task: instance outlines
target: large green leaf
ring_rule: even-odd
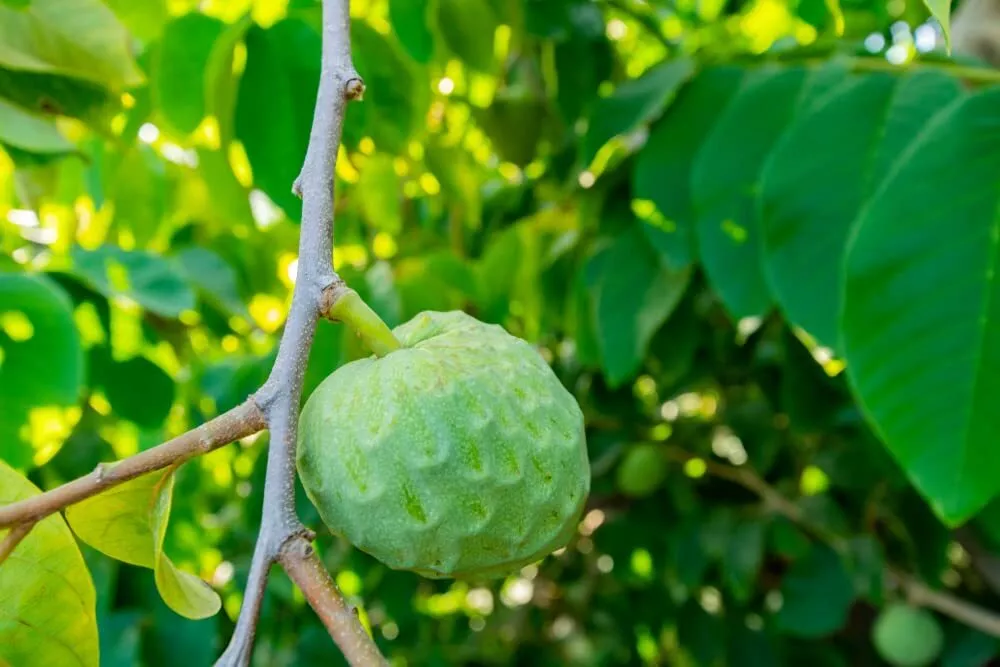
[[[389,0],[389,17],[396,35],[400,43],[411,57],[418,62],[423,63],[429,62],[434,52],[434,37],[429,26],[431,0]]]
[[[175,471],[169,470],[149,473],[73,505],[66,510],[67,521],[81,540],[110,557],[123,562],[153,570],[157,590],[168,606],[183,617],[194,619],[205,618],[216,614],[221,607],[221,599],[209,585],[197,577],[178,568],[164,552],[164,541],[170,514]]]
[[[63,136],[52,120],[35,115],[0,98],[0,142],[31,153],[44,154],[63,154],[75,151],[75,145]]]
[[[600,250],[588,262],[585,269],[591,297],[593,322],[601,354],[602,366],[606,380],[612,386],[619,386],[631,378],[640,368],[653,335],[678,304],[686,289],[690,278],[690,268],[674,270],[651,245],[637,223]]]
[[[217,19],[198,12],[192,12],[175,19],[166,25],[157,52],[152,80],[152,92],[154,102],[170,125],[182,133],[190,133],[196,129],[206,114],[206,74],[215,44],[226,28],[225,24]]]
[[[236,137],[243,143],[253,171],[255,186],[262,190],[293,219],[298,220],[301,215],[301,202],[292,192],[292,185],[301,170],[308,145],[320,73],[321,38],[309,24],[297,19],[284,19],[267,30],[253,25],[245,34],[247,54],[246,66],[240,83],[235,119]]]
[[[33,459],[51,457],[69,434],[69,430],[60,426],[66,418],[65,408],[77,405],[84,380],[83,352],[74,321],[72,304],[64,292],[46,277],[23,274],[0,274],[0,407],[0,458],[19,469],[30,466]]]
[[[581,149],[583,163],[589,165],[604,145],[613,138],[630,133],[659,116],[680,87],[693,75],[695,67],[691,60],[683,58],[675,60],[669,60],[655,66],[636,79],[623,82],[609,96],[599,99],[591,111],[588,127]]]
[[[933,114],[961,93],[958,81],[944,74],[925,70],[903,76],[871,75],[845,82],[791,127],[772,155],[762,177],[760,201],[765,270],[773,294],[790,321],[804,329],[826,346],[838,348],[837,320],[840,309],[840,291],[843,252],[851,225],[874,183],[878,183],[894,159]]]
[[[17,547],[0,566],[0,664],[21,667],[49,667],[55,665],[99,667],[99,643],[96,613],[96,592],[85,562],[71,532],[62,517],[57,512],[38,522]],[[39,489],[0,459],[0,506],[39,494]],[[0,543],[10,530],[0,529]]]
[[[445,44],[456,56],[467,64],[471,69],[482,72],[490,72],[494,67],[494,43],[496,30],[498,26],[496,14],[486,0],[437,0],[436,9],[436,24]]]
[[[157,365],[145,357],[138,356],[122,361],[117,361],[108,355],[100,369],[95,369],[95,373],[100,370],[100,382],[106,397],[113,410],[118,416],[132,421],[144,428],[152,429],[161,426],[168,416],[174,400],[175,388],[173,379]]]
[[[971,517],[1000,491],[1000,452],[995,443],[1000,417],[994,405],[1000,394],[1000,293],[996,268],[1000,254],[1000,181],[1000,136],[997,113],[1000,90],[992,89],[953,102],[925,125],[860,214],[846,256],[842,335],[851,383],[869,419],[914,484],[942,520],[953,526]]]
[[[951,0],[924,0],[924,3],[932,14],[938,21],[941,26],[945,41],[946,49],[949,53],[952,47],[951,40]]]
[[[167,317],[178,317],[182,312],[195,308],[195,295],[183,276],[168,260],[146,251],[127,251],[115,246],[105,245],[93,250],[86,250],[74,246],[72,253],[72,272],[108,298],[127,297],[153,313]]]
[[[61,115],[79,119],[99,129],[105,129],[108,123],[120,108],[120,99],[93,82],[53,74],[14,70],[0,67],[0,89],[7,100],[33,113],[43,115]]]
[[[726,307],[735,318],[762,315],[771,306],[771,297],[763,275],[755,200],[760,173],[769,154],[798,110],[827,90],[838,78],[835,72],[794,67],[762,70],[748,77],[707,138],[695,162],[692,174],[692,197],[699,216],[697,235],[701,258],[706,272]]]
[[[167,5],[167,0],[144,0],[140,3],[133,0],[103,0],[130,32],[134,36],[148,43],[158,38],[170,16]]]
[[[63,75],[87,80],[112,89],[119,89],[139,84],[143,78],[132,56],[129,35],[112,11],[99,0],[44,0],[30,3],[26,8],[18,9],[0,5],[0,65],[11,69]]]
[[[720,66],[705,70],[678,92],[677,98],[660,119],[653,124],[648,140],[637,156],[632,176],[632,191],[635,199],[652,201],[663,220],[660,226],[679,237],[674,260],[683,264],[693,261],[696,252],[694,234],[697,217],[691,194],[690,175],[697,154],[706,137],[736,92],[746,70],[729,66]]]

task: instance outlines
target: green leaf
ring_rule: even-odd
[[[399,234],[403,228],[402,208],[403,204],[403,192],[401,180],[395,170],[394,159],[387,154],[378,153],[366,159],[359,170],[360,175],[355,187],[353,195],[357,200],[368,224],[372,229],[386,232],[394,236]]]
[[[593,307],[594,326],[601,353],[605,378],[612,387],[620,386],[632,377],[640,368],[653,335],[678,304],[686,289],[690,278],[690,269],[672,270],[649,243],[639,226],[634,225],[596,253],[589,261],[585,269]]]
[[[854,584],[836,552],[823,545],[815,545],[807,556],[795,562],[790,570],[785,574],[781,588],[783,603],[776,617],[777,626],[785,633],[803,638],[816,639],[832,634],[841,628],[847,620],[848,613],[855,599]]]
[[[231,314],[250,317],[239,290],[236,271],[224,259],[214,252],[205,248],[191,247],[181,251],[174,256],[175,264],[190,284],[196,286],[209,301]]]
[[[99,667],[99,641],[96,614],[96,592],[84,560],[73,536],[60,514],[56,513],[39,521],[0,567],[0,664],[22,667],[49,667],[55,665]],[[0,459],[0,506],[39,494],[39,489]],[[0,543],[10,530],[0,529]]]
[[[430,87],[427,83],[427,73],[419,69],[406,55],[396,43],[387,39],[365,21],[353,21],[352,26],[352,48],[356,69],[367,84],[363,102],[349,104],[345,131],[372,138],[378,150],[404,156],[411,140],[422,131],[425,123],[425,113],[429,104]]]
[[[222,21],[198,12],[191,12],[175,19],[166,25],[155,57],[151,89],[154,102],[170,125],[180,133],[192,133],[206,115],[206,96],[211,90],[206,84],[206,74],[215,43],[227,27]]]
[[[554,51],[555,69],[557,73],[557,105],[566,123],[571,126],[583,115],[588,113],[592,106],[600,102],[598,95],[600,85],[611,77],[614,63],[614,51],[605,34],[604,23],[600,8],[595,4],[575,5],[570,14],[570,32],[567,39],[556,44]],[[543,0],[548,4],[552,5],[552,0]]]
[[[697,214],[692,201],[690,176],[696,156],[704,141],[738,89],[746,71],[736,67],[722,66],[705,70],[678,92],[677,98],[660,119],[652,125],[650,135],[637,157],[632,175],[632,193],[637,200],[652,202],[660,216],[644,216],[666,231],[677,236],[677,250],[671,258],[682,265],[692,262],[696,254],[694,238]]]
[[[61,115],[79,119],[97,128],[104,128],[120,107],[120,100],[92,82],[52,74],[13,70],[0,67],[0,89],[7,100],[28,111],[44,116]]]
[[[75,151],[76,146],[62,135],[53,121],[32,114],[0,98],[0,141],[32,153],[61,154]]]
[[[173,379],[155,363],[143,357],[134,357],[121,362],[108,358],[100,369],[100,379],[105,395],[113,410],[118,416],[131,421],[143,428],[151,429],[161,426],[166,419],[174,402],[175,388]]]
[[[46,0],[32,3],[22,10],[0,5],[0,66],[16,70],[55,74],[84,79],[102,86],[117,90],[143,83],[143,78],[131,54],[130,36],[114,14],[99,0]]]
[[[945,107],[918,134],[861,213],[847,250],[841,327],[850,381],[870,421],[912,482],[943,521],[953,527],[974,515],[1000,491],[1000,478],[991,473],[1000,462],[994,436],[1000,425],[1000,414],[992,407],[1000,392],[996,371],[1000,366],[1000,302],[996,267],[1000,253],[1000,191],[995,176],[1000,167],[1000,136],[982,130],[994,125],[1000,92],[991,88]]]
[[[738,523],[731,534],[723,559],[724,578],[729,590],[738,601],[747,602],[754,593],[757,577],[764,555],[766,525],[762,521],[745,520]]]
[[[763,274],[755,196],[760,173],[769,154],[799,109],[828,89],[837,78],[838,70],[811,70],[795,67],[762,70],[747,79],[712,130],[697,157],[692,174],[692,192],[694,205],[699,212],[697,235],[701,257],[706,273],[731,315],[736,319],[763,315],[771,306],[771,297]]]
[[[489,3],[484,0],[437,0],[436,23],[441,36],[448,49],[473,70],[484,73],[490,73],[495,67],[494,46],[495,35],[498,25],[497,17]]]
[[[163,551],[165,535],[170,513],[174,478],[174,469],[149,473],[73,505],[66,510],[66,518],[76,535],[87,544],[110,557],[123,562],[153,570],[157,589],[164,602],[176,613],[189,619],[200,619],[215,615],[221,607],[221,598],[206,582],[176,566]]]
[[[950,23],[951,5],[951,0],[924,0],[924,3],[933,16],[941,25],[946,45],[946,52],[950,55],[952,46],[951,41],[951,27]]]
[[[399,41],[408,54],[416,61],[420,63],[429,63],[434,51],[434,38],[429,26],[430,14],[430,0],[389,0],[389,20]]]
[[[0,406],[0,458],[19,469],[52,457],[69,434],[66,409],[77,404],[84,381],[83,353],[73,316],[73,306],[66,294],[46,277],[26,274],[0,274]]]
[[[170,18],[166,0],[144,0],[140,3],[133,0],[103,0],[128,30],[137,38],[147,43],[153,42],[160,37],[165,24]]]
[[[261,189],[292,219],[297,220],[301,217],[301,202],[292,192],[291,188],[302,167],[308,145],[320,73],[321,38],[307,23],[296,19],[284,19],[267,30],[254,25],[247,30],[245,38],[247,53],[246,66],[240,82],[235,117],[236,137],[243,143],[253,171],[255,186]]]
[[[771,290],[790,322],[805,329],[824,346],[838,349],[837,317],[840,310],[840,285],[842,281],[842,258],[850,227],[867,196],[911,137],[917,134],[934,113],[961,94],[959,81],[939,72],[926,71],[900,75],[870,75],[847,81],[797,120],[775,149],[762,176],[760,201],[765,271]]]
[[[597,101],[590,113],[587,133],[582,143],[581,157],[584,164],[589,166],[603,146],[612,139],[632,132],[658,117],[683,84],[694,74],[695,66],[691,60],[683,59],[669,60],[653,67],[637,79],[629,80],[619,85],[612,94]]]
[[[120,157],[120,162],[109,176],[108,188],[114,201],[114,225],[129,230],[138,247],[145,247],[155,238],[161,227],[168,209],[170,188],[167,176],[167,164],[153,148],[138,142]]]
[[[149,311],[162,316],[177,318],[183,311],[195,309],[195,295],[178,270],[166,259],[145,251],[127,251],[115,246],[105,245],[93,250],[85,250],[77,246],[72,249],[72,272],[108,298],[127,297]]]

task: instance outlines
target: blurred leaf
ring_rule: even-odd
[[[247,54],[246,66],[240,82],[235,115],[236,138],[243,143],[252,168],[255,186],[261,189],[294,221],[301,217],[301,202],[292,192],[291,188],[302,167],[308,145],[320,74],[321,39],[311,26],[301,20],[287,18],[266,29],[254,25],[247,30],[245,38]]]
[[[589,114],[592,105],[599,105],[602,100],[598,96],[599,85],[611,78],[614,56],[613,49],[605,36],[600,8],[595,4],[585,4],[574,7],[570,13],[571,24],[574,29],[569,38],[556,44],[554,56],[557,82],[557,104],[567,124],[572,126],[582,115]],[[583,30],[596,20],[598,28],[596,33]]]
[[[145,247],[154,239],[161,227],[168,208],[169,188],[164,160],[149,146],[137,144],[124,154],[109,185],[114,201],[114,222],[130,231],[139,247]]]
[[[1000,426],[1000,414],[992,408],[993,398],[1000,394],[993,370],[1000,362],[994,350],[1000,349],[1000,304],[995,297],[997,241],[1000,236],[1000,191],[991,184],[1000,163],[988,149],[998,139],[975,130],[993,122],[999,91],[988,89],[945,107],[914,141],[861,213],[846,258],[844,302],[841,324],[849,377],[868,418],[913,483],[945,523],[953,527],[980,511],[1000,490],[1000,479],[988,472],[1000,462],[993,435]],[[941,216],[962,221],[961,234],[941,222]]]
[[[400,298],[395,288],[394,277],[391,265],[385,261],[378,261],[367,270],[364,277],[364,287],[362,296],[366,302],[391,329],[402,323]]]
[[[498,26],[497,18],[490,4],[484,0],[437,0],[436,9],[436,24],[445,44],[455,55],[473,70],[484,73],[489,73],[495,68],[494,49],[495,32]]]
[[[66,294],[45,276],[0,273],[0,406],[0,459],[17,468],[31,467],[34,457],[51,458],[69,434],[69,428],[62,428],[63,409],[78,404],[84,380],[84,362],[81,344],[73,318],[72,304]]]
[[[634,375],[640,368],[652,336],[677,305],[686,290],[690,276],[689,269],[677,271],[667,266],[651,247],[638,226],[633,226],[591,257],[585,270],[593,304],[594,325],[601,351],[602,365],[606,379],[612,387],[620,386]]]
[[[162,550],[169,518],[174,480],[174,469],[153,472],[117,486],[69,507],[66,511],[67,520],[80,539],[108,556],[129,564],[154,570],[156,586],[164,601],[179,615],[192,619],[206,618],[217,613],[221,606],[221,599],[204,581],[189,573],[178,569]]]
[[[737,525],[731,535],[723,559],[724,579],[729,590],[736,599],[742,602],[748,601],[754,592],[757,576],[764,557],[765,537],[765,525],[762,521],[744,520]]]
[[[97,128],[104,128],[120,107],[119,99],[92,82],[45,73],[12,70],[0,67],[0,90],[5,98],[28,111],[45,116],[62,115],[79,119]]]
[[[215,43],[223,33],[226,25],[219,20],[198,12],[192,12],[176,18],[166,25],[156,56],[152,81],[153,100],[167,121],[180,133],[192,133],[206,115],[206,94],[212,90],[206,84],[207,70]]]
[[[809,554],[794,563],[783,579],[781,590],[783,603],[776,617],[777,624],[784,633],[805,638],[820,638],[834,633],[844,625],[855,598],[854,586],[837,553],[824,545],[815,545]]]
[[[97,620],[95,616],[96,593],[84,560],[71,532],[60,514],[55,513],[39,521],[0,567],[0,663],[26,667],[49,667],[53,665],[80,665],[84,667],[99,667]],[[25,499],[40,493],[39,489],[0,459],[0,505]],[[0,528],[0,543],[9,534],[9,530]]]
[[[395,170],[393,157],[383,153],[379,153],[366,159],[354,191],[355,195],[370,227],[376,230],[383,231],[395,236],[401,232],[403,227],[402,209],[403,203],[403,195],[401,181]]]
[[[366,22],[355,20],[352,24],[352,48],[356,68],[367,85],[363,102],[349,104],[344,131],[361,133],[372,138],[378,150],[400,155],[405,154],[410,141],[418,139],[424,125],[430,87],[426,85],[426,74],[416,66],[396,44],[386,39]],[[363,122],[359,122],[358,114],[362,114]]]
[[[784,663],[779,659],[774,640],[766,630],[753,630],[742,623],[729,633],[727,652],[727,667],[781,667]]]
[[[941,657],[941,667],[985,667],[997,654],[999,648],[997,639],[972,628],[962,626],[958,626],[952,635]]]
[[[743,84],[708,136],[695,162],[692,174],[692,197],[694,205],[700,213],[697,234],[701,257],[706,273],[732,316],[737,319],[763,315],[771,306],[771,296],[763,275],[755,195],[761,170],[773,148],[798,110],[814,100],[835,83],[837,70],[828,69],[812,70],[795,67],[758,71]]]
[[[497,93],[489,107],[474,110],[477,122],[487,134],[500,159],[524,167],[537,158],[537,153],[545,128],[548,112],[548,106],[529,91],[514,92],[504,89]]]
[[[73,272],[95,289],[110,299],[121,296],[131,299],[149,311],[165,317],[178,317],[182,312],[195,308],[195,296],[179,271],[166,259],[144,251],[125,251],[115,246],[105,245],[91,251],[74,246],[72,253]]]
[[[870,192],[913,136],[941,109],[960,94],[960,82],[944,74],[930,71],[903,75],[868,75],[845,82],[807,113],[800,116],[777,145],[761,178],[761,218],[766,276],[775,297],[792,323],[802,327],[827,347],[838,348],[837,319],[840,308],[841,261],[853,220]]]
[[[434,51],[434,37],[430,29],[430,0],[389,0],[389,18],[397,38],[408,54],[416,61],[420,63],[429,63]]]
[[[179,252],[173,258],[178,268],[189,283],[197,287],[209,301],[230,314],[250,317],[247,308],[240,293],[236,271],[221,257],[209,249],[197,247],[190,247]]]
[[[144,357],[134,357],[121,362],[108,358],[100,369],[100,381],[106,397],[113,411],[119,416],[134,422],[141,427],[151,429],[161,426],[168,416],[174,400],[175,392],[174,380],[157,365]]]
[[[144,0],[140,3],[133,0],[103,0],[130,32],[134,36],[148,43],[159,38],[165,23],[170,19],[166,0]]]
[[[111,613],[100,618],[100,642],[101,667],[138,667],[140,660],[142,614],[137,611],[125,611]]]
[[[676,60],[669,60],[650,69],[640,77],[620,84],[610,96],[600,99],[591,110],[587,132],[581,147],[581,157],[584,164],[589,165],[604,145],[613,138],[630,133],[658,117],[680,88],[695,72],[693,61],[683,58]]]
[[[53,121],[34,115],[0,98],[0,142],[11,145],[31,153],[54,154],[63,154],[75,151],[76,146],[63,136]]]
[[[692,201],[690,175],[698,152],[703,142],[738,89],[745,70],[729,66],[720,66],[705,70],[678,92],[677,98],[660,119],[652,125],[650,136],[638,155],[632,176],[633,195],[636,199],[652,201],[663,220],[658,223],[665,232],[678,236],[677,251],[671,255],[671,260],[683,266],[695,259],[694,237],[697,214]]]
[[[22,10],[0,5],[0,65],[7,68],[42,73],[58,74],[87,80],[102,86],[118,89],[139,84],[144,80],[131,55],[129,35],[113,13],[98,0],[47,0],[32,2]]]
[[[692,656],[696,665],[707,667],[715,664],[725,654],[726,640],[726,629],[722,617],[707,613],[697,601],[691,600],[680,612],[677,625],[677,638],[684,650]]]

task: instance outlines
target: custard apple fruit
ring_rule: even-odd
[[[393,330],[402,347],[382,357],[368,357],[344,365],[327,377],[308,399],[301,414],[297,464],[305,490],[329,529],[393,569],[414,571],[428,578],[486,579],[504,576],[566,545],[577,526],[591,484],[582,410],[538,352],[528,343],[513,336],[497,325],[485,324],[463,312],[424,312]]]

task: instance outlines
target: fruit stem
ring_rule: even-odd
[[[369,307],[354,289],[345,289],[334,302],[326,315],[332,320],[343,322],[355,332],[366,346],[378,357],[382,357],[400,348],[401,345],[384,321]]]

